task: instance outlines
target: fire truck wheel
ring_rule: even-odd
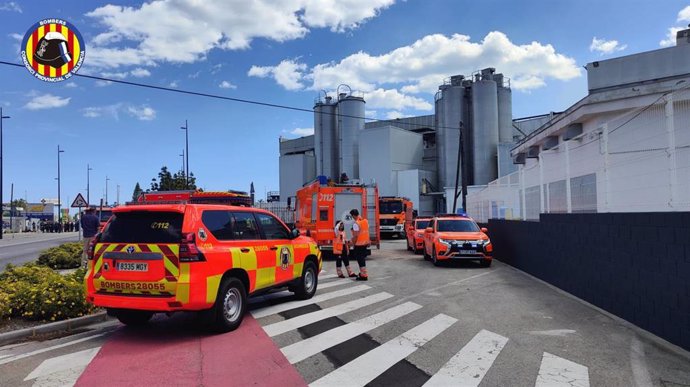
[[[245,313],[247,302],[247,298],[244,284],[238,279],[233,277],[229,277],[224,279],[219,288],[219,290],[213,310],[215,316],[212,327],[215,331],[222,332],[227,332],[235,330],[241,323]]]
[[[316,267],[312,261],[307,261],[304,266],[303,272],[301,277],[297,285],[293,289],[293,290],[298,299],[308,299],[312,298],[316,291],[317,287],[318,279],[316,271]]]
[[[147,324],[152,317],[154,313],[143,311],[122,309],[124,310],[119,310],[114,313],[118,320],[122,323],[129,326],[141,326]]]

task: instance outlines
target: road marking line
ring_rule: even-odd
[[[352,283],[352,281],[330,281],[332,282],[322,283],[318,283],[318,289],[326,289],[328,288]]]
[[[99,347],[84,350],[51,358],[45,360],[28,375],[24,380],[25,381],[38,378],[43,378],[51,374],[74,369],[76,371],[82,371],[94,358],[100,349],[100,345]],[[73,381],[76,381],[76,377]]]
[[[355,385],[364,386],[398,362],[404,359],[432,339],[455,323],[457,319],[443,314],[439,314],[431,319],[370,351],[310,384],[310,386],[336,386]]]
[[[422,308],[422,306],[411,302],[407,302],[351,323],[338,327],[317,335],[282,348],[280,349],[292,365],[324,350],[348,340],[410,313],[418,309]]]
[[[589,381],[588,368],[579,364],[552,354],[544,352],[538,376],[534,387],[589,387]]]
[[[272,337],[327,318],[340,315],[393,297],[394,295],[384,292],[362,298],[321,310],[299,316],[272,324],[267,325],[263,327],[265,332]]]
[[[485,330],[482,330],[455,355],[435,374],[423,385],[426,386],[446,386],[451,385],[467,387],[472,386],[478,386],[481,382],[483,378],[508,340],[508,338],[502,336]]]
[[[337,275],[335,274],[319,274],[318,279],[320,280],[333,278],[337,278]]]
[[[370,289],[370,287],[366,285],[360,285],[349,288],[318,295],[307,300],[292,302],[286,302],[282,304],[275,305],[260,309],[251,312],[254,318],[259,318],[304,306],[321,302],[327,300],[356,293],[365,290]]]
[[[105,335],[105,333],[101,333],[69,342],[64,343],[45,348],[40,349],[26,353],[13,356],[12,357],[0,360],[0,365],[6,364],[11,362],[32,356],[38,354],[76,344],[99,337]]]

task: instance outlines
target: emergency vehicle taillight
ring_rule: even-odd
[[[198,249],[195,242],[195,233],[186,233],[184,237],[180,244],[179,251],[179,262],[194,262],[205,261],[205,257]]]

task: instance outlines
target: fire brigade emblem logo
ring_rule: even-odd
[[[136,251],[135,250],[134,246],[129,246],[126,251],[127,251],[128,254],[132,254]]]
[[[288,247],[282,247],[280,252],[281,266],[282,270],[287,270],[290,264],[291,259],[291,255],[290,250]]]
[[[70,23],[61,19],[43,19],[32,26],[26,33],[21,45],[21,55],[22,61],[29,72],[38,79],[48,82],[58,82],[71,78],[79,69],[83,63],[85,55],[85,43],[79,31]]]
[[[198,233],[199,239],[202,241],[206,241],[207,239],[207,235],[204,228],[199,228]]]

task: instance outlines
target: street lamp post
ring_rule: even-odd
[[[105,188],[105,205],[108,206],[108,181],[110,180],[106,175]]]
[[[185,164],[185,150],[183,149],[181,154],[179,156],[183,157],[182,158],[182,171],[185,177],[186,177]]]
[[[61,184],[60,177],[60,154],[65,152],[63,151],[65,150],[61,150],[59,145],[58,144],[57,151],[57,158],[58,164],[57,162],[58,170],[58,176],[57,180],[58,184],[58,218],[60,226],[62,224],[61,203],[61,193],[60,182]]]
[[[2,221],[3,205],[3,184],[2,186],[3,178],[3,161],[2,157],[3,153],[2,136],[2,123],[4,119],[8,119],[11,117],[3,115],[2,111],[2,107],[0,107],[0,225],[1,223],[0,230],[0,239],[4,238],[3,237],[3,231],[4,221]]]
[[[185,144],[186,168],[185,166],[186,171],[185,175],[186,181],[186,186],[188,190],[189,188],[189,162],[188,164],[189,159],[188,154],[189,154],[188,145],[188,123],[186,119],[185,122],[185,126],[180,128],[185,131]]]
[[[90,207],[90,171],[94,169],[93,168],[92,169],[88,163],[87,166],[87,189],[86,187],[87,195],[87,203]]]

